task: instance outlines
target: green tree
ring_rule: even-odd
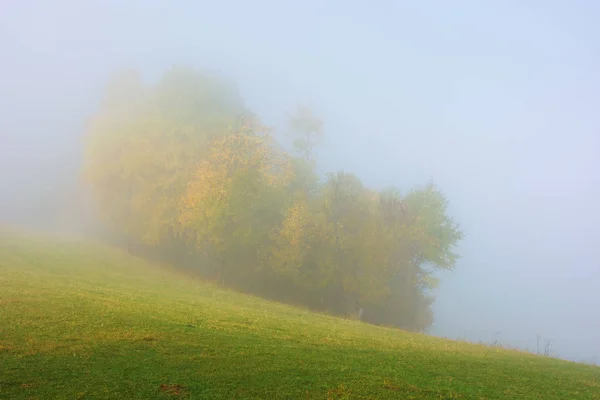
[[[351,315],[357,314],[363,303],[378,297],[382,286],[381,275],[382,257],[377,250],[377,222],[374,218],[373,194],[365,188],[356,176],[343,172],[329,175],[317,199],[319,205],[315,218],[320,233],[316,257],[316,275],[320,286],[326,289],[327,296],[333,308],[340,312]]]
[[[426,187],[413,190],[403,197],[398,191],[392,188],[381,192],[378,197],[378,217],[380,229],[380,239],[387,257],[385,261],[389,288],[387,298],[372,307],[371,318],[379,322],[384,321],[408,329],[421,330],[425,329],[433,321],[430,306],[433,301],[431,291],[438,283],[433,274],[437,269],[453,269],[458,256],[452,251],[454,247],[462,238],[462,233],[457,225],[447,214],[447,201],[439,190],[429,183]]]
[[[405,198],[406,205],[409,211],[414,217],[414,229],[413,239],[415,243],[416,258],[419,263],[425,263],[437,269],[452,270],[455,266],[458,256],[453,250],[455,246],[464,236],[459,226],[447,213],[448,201],[441,191],[433,183],[429,183],[422,188],[418,188],[408,193]]]

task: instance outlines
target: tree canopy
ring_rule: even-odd
[[[414,330],[425,330],[433,321],[431,310],[436,269],[451,270],[459,257],[453,250],[462,237],[459,227],[447,213],[448,201],[432,182],[403,194],[394,187],[379,191],[367,188],[357,176],[345,171],[332,172],[321,180],[316,172],[318,161],[314,152],[324,136],[323,121],[308,108],[299,106],[288,123],[295,145],[289,152],[278,144],[267,127],[246,108],[233,83],[215,74],[174,67],[155,85],[146,85],[135,71],[122,71],[109,83],[102,103],[90,122],[87,135],[84,175],[90,187],[102,225],[125,242],[170,255],[174,264],[179,253],[191,254],[196,271],[227,285],[284,301],[293,301],[315,309]]]

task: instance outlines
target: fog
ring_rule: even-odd
[[[375,189],[394,184],[405,189],[432,178],[448,197],[452,213],[466,235],[457,251],[461,256],[455,271],[440,275],[432,334],[535,350],[537,335],[551,342],[552,354],[571,360],[593,362],[600,354],[600,264],[597,256],[600,192],[600,30],[600,4],[588,1],[520,1],[484,2],[469,0],[422,2],[288,2],[266,1],[243,2],[73,1],[36,2],[7,0],[0,7],[0,223],[66,230],[77,229],[82,213],[57,213],[58,205],[67,203],[77,192],[81,145],[87,118],[95,111],[108,78],[120,67],[133,67],[152,80],[174,64],[216,69],[237,81],[246,103],[270,125],[281,128],[286,115],[298,101],[311,105],[324,118],[326,141],[319,154],[321,170],[349,169]]]

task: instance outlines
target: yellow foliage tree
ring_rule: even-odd
[[[214,138],[222,137],[243,108],[238,95],[231,90],[228,83],[208,74],[201,74],[183,68],[174,68],[154,87],[143,86],[139,75],[129,71],[118,74],[108,86],[101,108],[91,119],[86,137],[84,178],[89,183],[99,216],[112,233],[146,245],[167,247],[177,241],[182,232],[178,219],[181,198],[196,166],[209,154],[210,144]]]
[[[285,199],[285,185],[290,181],[292,172],[286,154],[276,148],[272,139],[262,126],[254,123],[213,142],[211,155],[199,165],[183,197],[180,218],[181,223],[188,231],[193,232],[195,246],[204,250],[218,265],[218,275],[221,280],[230,280],[242,276],[250,269],[255,270],[261,266],[260,261],[268,248],[270,233],[279,222]]]

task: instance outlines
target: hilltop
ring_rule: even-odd
[[[600,399],[600,368],[524,353],[453,341],[336,318],[230,291],[134,257],[120,250],[89,242],[0,233],[0,399],[148,399],[153,398],[234,399]]]

